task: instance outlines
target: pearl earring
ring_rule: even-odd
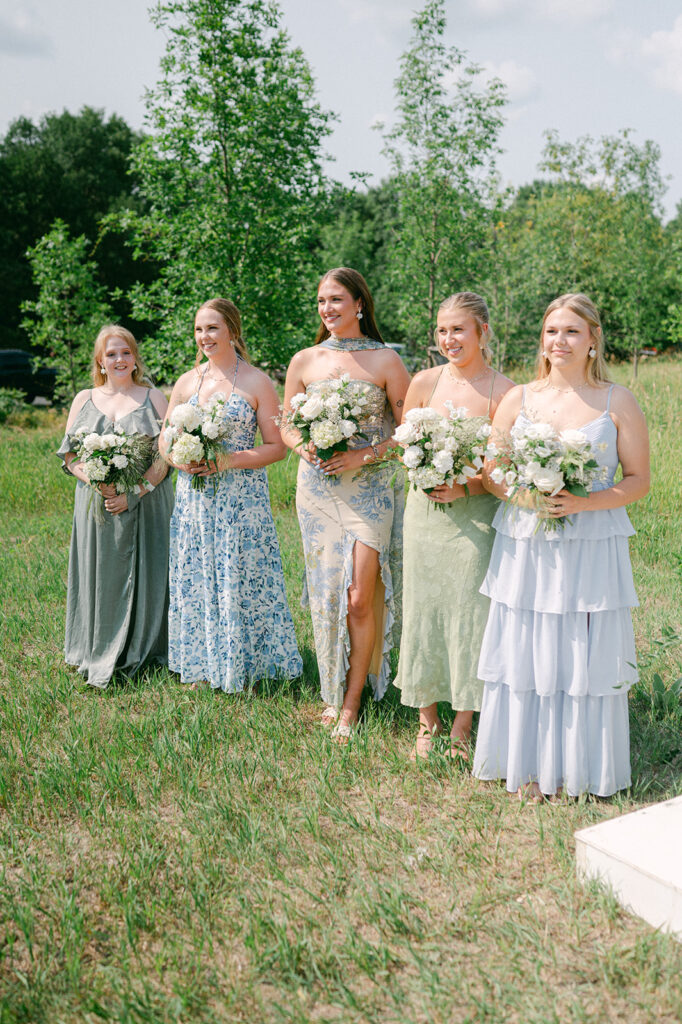
[[[596,348],[592,347],[590,349],[588,354],[590,358],[595,358],[597,354]]]
[[[362,310],[358,310],[356,313],[356,318],[359,320],[361,320],[363,316]]]

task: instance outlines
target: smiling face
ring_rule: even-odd
[[[593,338],[589,323],[566,306],[562,306],[548,314],[544,323],[542,335],[542,352],[550,367],[555,367],[560,370],[571,368],[586,368],[590,359],[589,352],[593,345]]]
[[[328,277],[321,282],[318,291],[318,311],[324,325],[331,334],[338,338],[359,336],[361,332],[357,315],[363,306],[359,299],[354,299],[350,292],[336,280]]]
[[[112,334],[105,339],[99,355],[99,363],[110,382],[118,384],[125,384],[126,379],[131,379],[135,368],[136,358],[131,346],[124,338]]]
[[[439,348],[451,364],[458,368],[471,367],[486,366],[481,350],[484,339],[482,335],[483,331],[475,317],[469,312],[460,308],[447,308],[439,310],[437,320],[436,337]]]
[[[196,343],[200,351],[209,359],[219,358],[227,354],[232,344],[231,332],[222,316],[215,310],[209,307],[203,307],[196,313],[194,330]]]

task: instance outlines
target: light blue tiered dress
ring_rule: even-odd
[[[490,566],[481,590],[492,600],[477,672],[485,685],[472,774],[482,779],[505,779],[510,793],[535,780],[543,793],[552,794],[561,786],[570,796],[587,792],[606,797],[630,785],[628,689],[638,679],[630,608],[637,605],[627,542],[634,532],[624,507],[577,513],[563,527],[548,533],[533,511],[501,506],[493,522],[496,533]],[[605,412],[581,428],[593,446],[607,446],[595,456],[607,469],[607,479],[594,485],[594,491],[611,487],[618,464],[617,429],[609,413],[611,392]],[[523,407],[516,423],[529,422]]]
[[[247,684],[267,678],[295,678],[302,673],[302,665],[285,591],[279,545],[271,510],[266,469],[228,469],[207,479],[205,491],[191,489],[191,476],[181,471],[178,475],[175,506],[171,524],[169,645],[169,667],[180,674],[183,683],[209,681],[212,687],[231,693],[240,692]],[[243,396],[232,390],[225,412],[235,427],[224,450],[236,451],[253,448],[257,427],[256,412]],[[196,393],[189,402],[198,401]]]

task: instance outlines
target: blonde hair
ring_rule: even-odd
[[[588,357],[586,373],[587,383],[594,384],[609,382],[604,355],[604,342],[599,312],[596,306],[588,296],[583,293],[567,293],[558,297],[549,304],[544,315],[540,335],[540,342],[536,368],[538,381],[544,379],[550,374],[550,365],[544,357],[543,340],[546,321],[550,314],[561,308],[567,308],[588,324],[592,345],[596,352],[595,357]]]
[[[483,338],[484,328],[488,328],[485,332],[486,336],[484,344],[480,346],[483,359],[489,367],[492,363],[493,354],[490,344],[493,334],[491,327],[488,306],[484,299],[476,293],[467,291],[452,294],[440,304],[438,311],[460,309],[470,314],[476,322],[476,328],[479,339]],[[437,347],[441,350],[437,338]]]
[[[222,318],[230,333],[232,343],[237,353],[245,362],[250,363],[249,355],[244,341],[241,335],[241,318],[240,313],[236,305],[228,299],[217,297],[208,300],[199,307],[197,313],[204,309],[210,309],[216,312]],[[203,354],[199,346],[194,366],[199,367]]]
[[[102,386],[106,381],[106,375],[102,371],[101,362],[104,356],[107,340],[112,337],[120,338],[128,344],[135,360],[135,367],[131,378],[135,384],[150,388],[152,384],[148,371],[141,358],[138,345],[132,333],[121,325],[111,324],[103,326],[98,334],[94,346],[91,376],[95,387]]]

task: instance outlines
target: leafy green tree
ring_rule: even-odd
[[[168,36],[159,82],[147,95],[147,120],[151,134],[134,150],[133,166],[149,209],[144,215],[124,215],[118,222],[133,231],[136,256],[158,262],[161,271],[151,286],[139,286],[130,292],[135,315],[159,323],[151,360],[154,370],[174,376],[193,354],[192,314],[199,303],[218,293],[230,298],[241,308],[248,345],[257,361],[282,364],[301,343],[301,325],[308,314],[315,275],[310,264],[316,220],[326,200],[326,181],[321,168],[321,143],[330,130],[330,116],[315,103],[312,75],[300,50],[293,48],[280,26],[277,6],[265,0],[165,0],[152,9],[153,23]]]
[[[91,245],[84,235],[71,239],[67,225],[58,218],[51,228],[28,252],[34,282],[38,290],[38,299],[25,301],[21,307],[26,316],[21,326],[28,333],[32,343],[44,353],[44,361],[57,368],[56,398],[68,398],[87,385],[94,341],[100,328],[112,319],[112,311],[107,301],[105,289],[97,280],[97,265],[87,256]]]
[[[335,266],[350,266],[359,270],[369,283],[375,301],[378,323],[385,341],[404,342],[404,331],[391,286],[389,271],[392,250],[399,235],[398,192],[393,178],[367,189],[350,189],[338,187],[331,197],[326,219],[321,225],[319,247],[316,252],[317,266],[322,270]]]
[[[548,276],[557,280],[558,291],[581,289],[590,293],[603,312],[606,335],[612,352],[620,357],[632,355],[635,374],[641,348],[661,344],[661,317],[667,305],[665,294],[667,248],[661,221],[661,200],[666,188],[660,170],[660,149],[651,140],[638,147],[631,139],[629,130],[618,134],[595,140],[586,135],[573,143],[561,142],[555,132],[548,132],[541,167],[557,187],[546,191],[536,224],[543,243]]]
[[[431,341],[438,304],[450,292],[475,285],[484,270],[485,239],[496,189],[495,163],[499,148],[498,138],[503,123],[504,87],[498,79],[478,88],[479,67],[467,61],[465,53],[443,42],[446,24],[444,0],[429,0],[413,19],[413,37],[402,58],[396,83],[397,121],[385,135],[385,152],[391,163],[399,198],[399,233],[389,261],[390,281],[410,346],[423,350]]]
[[[136,183],[128,168],[129,155],[136,136],[123,119],[115,115],[106,118],[103,111],[85,107],[77,115],[67,112],[47,114],[36,124],[24,117],[14,120],[0,143],[0,344],[7,347],[25,344],[20,326],[22,301],[36,297],[26,252],[58,217],[68,225],[70,233],[97,240],[97,280],[111,290],[117,288],[124,290],[142,276],[123,237],[112,234],[99,238],[99,222],[110,210],[140,206],[135,194]],[[120,300],[115,306],[118,317],[127,317],[128,306]],[[154,274],[154,267],[142,268],[147,279]]]

